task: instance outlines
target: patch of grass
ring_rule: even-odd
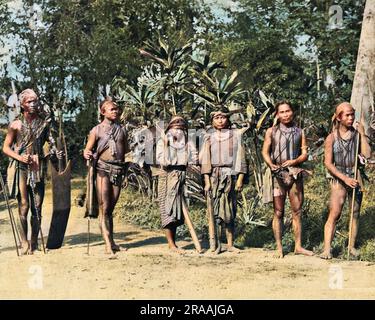
[[[0,173],[4,175],[6,174],[6,170],[9,162],[9,158],[5,156],[2,152],[3,151],[0,151],[1,155],[0,160]],[[5,129],[1,129],[0,132],[0,147],[2,148],[5,138],[7,130]]]
[[[360,248],[360,256],[361,260],[366,261],[375,261],[375,239],[373,239],[366,241]]]
[[[161,228],[160,217],[158,209],[158,205],[156,202],[152,202],[151,199],[142,196],[134,190],[130,189],[124,189],[121,193],[118,203],[116,207],[115,214],[119,216],[126,221],[145,228],[152,229],[157,229]]]

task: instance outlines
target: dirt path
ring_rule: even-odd
[[[111,260],[103,253],[104,247],[99,232],[96,219],[92,221],[92,243],[90,257],[86,253],[86,237],[87,223],[83,216],[83,209],[73,206],[63,249],[50,252],[46,255],[38,251],[32,256],[17,257],[15,251],[7,213],[2,205],[0,213],[0,299],[171,299],[375,299],[375,264],[363,262],[351,262],[336,260],[329,262],[313,257],[294,256],[290,254],[281,260],[273,258],[273,252],[250,248],[237,255],[225,253],[218,256],[200,255],[193,252],[191,242],[180,240],[180,244],[188,248],[186,256],[178,256],[167,251],[165,239],[162,232],[151,232],[117,221],[115,225],[115,237],[118,243],[130,249],[126,252],[120,252],[115,260]],[[44,207],[43,231],[47,235],[50,218],[51,206],[51,193],[47,191]],[[73,200],[78,190],[73,190]]]

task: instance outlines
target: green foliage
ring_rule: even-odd
[[[195,94],[201,102],[206,103],[213,109],[222,106],[226,105],[228,106],[230,102],[235,102],[244,92],[242,88],[240,83],[236,81],[238,73],[239,72],[235,71],[229,76],[225,73],[222,78],[219,78],[211,74],[212,75],[203,72],[198,80],[200,83],[195,88],[191,89],[192,94]]]
[[[368,240],[361,248],[360,250],[360,254],[361,260],[368,261],[375,261],[375,241],[373,238],[372,240]]]
[[[138,107],[141,113],[141,121],[152,118],[150,115],[150,110],[153,105],[153,99],[157,92],[152,90],[148,86],[142,84],[137,90],[127,84],[125,91],[120,88],[118,89],[119,93],[119,97],[120,101],[124,101],[134,107]]]
[[[6,172],[6,169],[8,165],[8,158],[4,156],[4,155],[1,150],[0,152],[1,156],[0,161],[0,174]],[[6,133],[5,129],[0,128],[0,146],[2,146],[6,135]]]
[[[142,197],[139,193],[134,192],[134,190],[130,189],[123,191],[117,204],[115,213],[125,220],[141,227],[151,229],[158,229],[161,227],[160,222],[160,215],[158,209],[157,203],[149,201],[145,201],[146,198]]]
[[[361,28],[362,15],[364,8],[364,1],[354,1],[349,0],[339,1],[326,0],[322,1],[305,1],[284,0],[280,1],[262,0],[241,0],[237,2],[240,9],[227,12],[230,21],[225,28],[219,30],[218,35],[212,45],[215,59],[222,61],[231,68],[239,71],[239,78],[245,88],[253,92],[260,88],[272,95],[275,100],[288,99],[302,110],[304,116],[314,121],[323,122],[332,114],[333,106],[339,101],[350,99]],[[330,12],[331,5],[338,5],[343,11],[342,26],[335,27],[329,24],[334,12]]]
[[[90,128],[97,123],[97,100],[109,93],[117,96],[125,103],[124,112],[137,118],[139,124],[158,118],[167,118],[172,114],[183,113],[191,119],[200,118],[207,122],[209,112],[216,105],[234,101],[241,108],[246,108],[251,102],[258,108],[257,93],[260,88],[273,100],[285,98],[292,101],[303,118],[305,126],[319,125],[327,129],[333,106],[339,100],[349,100],[356,59],[364,2],[347,0],[340,1],[248,0],[238,0],[238,10],[223,10],[228,15],[225,23],[218,21],[202,1],[182,1],[164,0],[156,3],[137,0],[76,1],[24,0],[15,20],[6,3],[0,5],[0,39],[4,40],[17,34],[17,49],[10,52],[12,67],[22,74],[16,83],[18,91],[29,85],[38,91],[53,110],[62,109],[66,119],[75,119],[81,145]],[[331,28],[329,7],[336,4],[340,5],[344,14],[342,28]],[[14,76],[9,73],[9,66],[5,64],[0,79],[0,89],[10,92],[10,81]],[[38,16],[31,11],[32,5],[42,13]],[[146,60],[138,53],[140,47],[144,55],[153,60]],[[224,74],[220,71],[225,64],[228,68]],[[42,23],[33,21],[36,16],[42,19]],[[148,80],[145,73],[155,73]],[[193,60],[189,55],[193,49]],[[320,71],[317,76],[317,65]],[[194,93],[193,97],[186,92]]]
[[[145,67],[143,74],[138,78],[137,89],[129,85],[126,85],[126,80],[118,77],[114,81],[119,99],[134,108],[137,108],[144,122],[157,118],[167,119],[167,113],[174,115],[183,111],[186,102],[189,98],[183,90],[189,80],[188,70],[192,48],[192,43],[190,40],[179,46],[180,39],[175,43],[168,42],[160,37],[156,44],[149,41],[145,42],[145,47],[139,50],[142,56],[152,60],[155,63]]]
[[[193,120],[203,115],[207,122],[209,112],[223,105],[234,108],[241,108],[244,92],[240,84],[237,80],[237,70],[229,75],[225,73],[218,75],[216,70],[224,68],[221,62],[210,61],[210,55],[194,52],[195,58],[191,56],[193,45],[191,40],[182,43],[180,38],[175,42],[171,40],[167,41],[160,37],[156,43],[148,41],[139,52],[153,63],[144,67],[144,71],[138,79],[136,88],[127,84],[125,79],[118,77],[114,80],[114,84],[118,99],[126,104],[124,112],[134,114],[131,118],[141,120],[137,123],[148,123],[159,119],[168,120],[170,115],[183,114]],[[122,117],[129,119],[128,115]]]
[[[75,119],[77,128],[76,133],[78,137],[70,140],[82,145],[91,127],[97,124],[97,108],[99,99],[108,94],[107,88],[116,76],[124,79],[127,84],[134,82],[141,73],[144,62],[137,51],[145,41],[157,41],[159,33],[171,38],[176,37],[187,40],[193,37],[202,38],[210,25],[211,17],[210,13],[201,1],[180,0],[182,1],[167,0],[151,2],[137,0],[69,1],[41,0],[31,1],[24,0],[19,11],[11,13],[7,3],[0,4],[0,40],[11,38],[17,42],[17,47],[9,53],[12,68],[22,75],[15,81],[18,92],[27,87],[32,87],[41,95],[43,100],[55,111],[62,110],[66,120]],[[14,71],[10,74],[8,64],[0,72],[0,90],[10,92],[10,79],[15,77]],[[32,8],[36,9],[40,14],[35,15]],[[35,23],[34,17],[38,17],[39,22]],[[113,89],[110,94],[115,94]]]

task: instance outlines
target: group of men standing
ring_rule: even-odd
[[[205,194],[212,199],[212,207],[217,238],[221,238],[221,229],[225,230],[228,252],[241,252],[234,244],[237,203],[236,194],[242,190],[247,167],[241,129],[233,129],[230,122],[230,112],[223,105],[211,114],[211,127],[206,131],[201,148],[196,148],[196,144],[188,139],[188,123],[182,116],[173,116],[156,145],[156,159],[160,168],[158,180],[158,200],[162,224],[170,249],[180,254],[183,250],[176,245],[176,228],[183,224],[187,209],[185,194],[186,170],[190,164],[199,165],[203,180]],[[20,93],[21,115],[10,124],[3,148],[3,153],[11,158],[10,166],[14,169],[8,180],[11,196],[17,197],[22,230],[21,234],[23,254],[32,254],[37,248],[38,233],[41,225],[41,209],[44,195],[46,164],[49,157],[62,157],[62,153],[55,148],[50,129],[50,119],[40,109],[36,93],[29,88]],[[308,159],[308,148],[304,131],[295,125],[292,105],[285,101],[275,105],[276,124],[267,130],[262,151],[263,157],[272,174],[272,193],[274,212],[272,226],[277,247],[277,257],[283,257],[282,234],[286,197],[290,202],[295,240],[295,254],[314,255],[302,247],[301,211],[303,202],[303,177],[308,173],[300,166]],[[353,228],[350,253],[357,256],[354,246],[358,228],[362,181],[354,171],[358,143],[360,155],[368,159],[371,155],[371,150],[362,125],[356,125],[353,107],[346,102],[337,105],[333,119],[333,129],[325,144],[325,165],[329,173],[331,190],[330,209],[324,232],[324,250],[320,257],[331,260],[331,242],[347,195],[351,199],[353,189],[357,190],[355,198]],[[129,149],[126,130],[119,122],[120,109],[112,99],[105,99],[99,109],[104,120],[90,131],[83,156],[94,170],[95,178],[94,188],[99,212],[99,225],[105,244],[106,252],[113,255],[122,248],[115,243],[113,235],[113,212],[119,197],[126,171],[125,156]],[[28,222],[26,218],[31,207],[31,243],[27,239]]]
[[[293,108],[289,102],[282,101],[276,104],[275,109],[278,124],[267,130],[262,151],[263,158],[272,172],[272,177],[274,216],[272,225],[279,258],[284,256],[281,239],[286,196],[288,196],[292,213],[292,222],[295,238],[295,254],[313,255],[313,252],[304,249],[301,244],[301,211],[303,203],[303,177],[309,173],[300,166],[308,159],[306,138],[302,129],[296,126],[293,120]],[[355,203],[353,213],[353,230],[349,242],[351,255],[358,258],[358,253],[354,247],[358,229],[359,214],[362,195],[363,182],[360,175],[355,173],[355,165],[357,154],[361,155],[365,158],[371,158],[371,149],[362,125],[355,122],[355,110],[349,102],[343,102],[338,105],[332,118],[332,131],[325,140],[324,164],[327,170],[331,189],[330,193],[329,210],[328,218],[324,230],[324,248],[320,258],[327,259],[332,259],[331,246],[337,222],[341,215],[344,204],[347,196],[352,201],[352,190],[356,189]],[[359,149],[355,150],[359,139]]]

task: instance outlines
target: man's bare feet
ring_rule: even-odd
[[[284,258],[284,254],[282,249],[277,249],[275,252],[274,257],[280,259]]]
[[[297,255],[313,256],[315,254],[312,251],[308,250],[305,249],[301,247],[302,248],[295,248],[294,254]]]
[[[118,258],[116,255],[117,254],[113,254],[109,255],[108,259],[110,260],[114,260]]]
[[[30,245],[28,241],[23,241],[21,247],[22,248],[21,253],[24,255],[30,254]]]
[[[228,246],[227,248],[227,252],[234,253],[238,254],[241,253],[242,250],[238,248],[237,248],[234,246]]]
[[[114,252],[127,251],[128,249],[129,248],[122,247],[116,244],[112,244],[112,249]]]
[[[206,255],[211,255],[209,256],[215,255],[215,251],[212,251],[209,249],[204,252]]]
[[[357,249],[353,248],[352,247],[349,251],[350,257],[348,258],[353,259],[359,259],[360,255],[360,253]]]
[[[322,259],[329,260],[333,259],[332,258],[332,254],[330,252],[326,252],[324,251],[323,253],[318,256]]]
[[[213,254],[217,255],[221,253],[222,253],[222,245],[220,241],[217,241],[216,246],[216,248],[214,252],[213,250]]]
[[[38,244],[37,240],[36,242],[31,241],[29,252],[28,254],[32,255],[34,252],[38,250]]]
[[[171,251],[171,252],[179,254],[184,254],[185,252],[185,250],[176,246],[169,246],[169,248]]]
[[[111,248],[113,247],[106,246],[105,250],[105,254],[113,256],[115,255],[115,251]]]

